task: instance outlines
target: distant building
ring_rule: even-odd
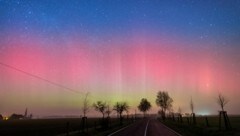
[[[11,120],[24,119],[24,116],[20,114],[13,114],[8,118]]]

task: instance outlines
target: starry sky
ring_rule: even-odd
[[[147,98],[153,105],[151,112],[155,113],[159,108],[155,104],[156,95],[159,90],[167,90],[174,100],[173,108],[176,112],[179,106],[184,113],[190,111],[189,103],[192,96],[195,107],[195,113],[200,114],[216,114],[219,109],[216,99],[219,92],[226,96],[230,101],[226,108],[230,114],[239,114],[240,94],[240,0],[207,0],[203,1],[191,0],[73,0],[0,0],[0,113],[6,115],[13,113],[23,113],[26,106],[35,115],[79,115],[84,93],[90,92],[90,101],[104,100],[113,105],[117,101],[127,101],[131,108],[130,112],[134,111],[142,98]],[[95,112],[88,113],[94,116]]]

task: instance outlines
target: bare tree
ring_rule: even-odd
[[[194,104],[191,96],[190,105],[191,113],[192,119],[194,126],[196,123],[196,117],[194,111]]]
[[[83,104],[82,108],[83,116],[81,122],[81,128],[84,133],[86,128],[88,131],[88,126],[87,119],[86,115],[90,108],[90,102],[88,98],[89,94],[89,93],[88,91],[85,95],[85,97],[83,101]]]
[[[83,101],[83,108],[82,106],[83,117],[86,117],[86,115],[90,108],[90,102],[88,98],[88,97],[90,93],[88,91],[85,95],[85,97]]]
[[[191,113],[194,113],[194,104],[192,100],[192,98],[191,96],[190,105]]]
[[[166,110],[170,109],[172,106],[173,99],[168,95],[168,92],[163,91],[159,91],[157,95],[156,104],[161,107],[161,111],[160,112],[163,119],[164,120],[165,120],[166,114]]]
[[[98,101],[96,102],[98,103],[94,103],[93,106],[94,107],[96,111],[98,111],[102,113],[102,117],[104,120],[105,111],[107,107],[106,104],[106,102]]]
[[[138,105],[138,109],[143,112],[144,118],[146,113],[151,107],[151,104],[147,99],[143,98],[142,97],[140,104]]]
[[[219,92],[217,102],[220,106],[222,110],[223,112],[224,110],[225,105],[230,101],[220,93]]]
[[[220,106],[222,111],[219,111],[219,129],[223,128],[222,127],[222,116],[224,120],[223,119],[225,127],[227,130],[231,129],[231,126],[230,121],[227,114],[227,111],[224,111],[224,109],[225,105],[230,101],[220,93],[219,92],[217,102]]]

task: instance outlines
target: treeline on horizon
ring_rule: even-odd
[[[83,115],[81,118],[82,125],[87,124],[87,113],[90,112],[91,107],[93,107],[96,111],[100,113],[102,117],[101,120],[101,124],[106,127],[109,123],[111,116],[114,110],[117,114],[117,118],[119,118],[119,121],[121,125],[123,122],[124,116],[128,118],[129,118],[129,111],[130,107],[127,102],[121,101],[123,102],[116,102],[111,108],[110,104],[104,101],[97,101],[92,104],[90,103],[89,98],[89,93],[86,93],[84,98],[83,101],[83,105],[81,109]],[[158,107],[160,107],[158,114],[164,122],[168,116],[169,119],[169,117],[174,119],[175,117],[173,116],[177,116],[178,120],[182,123],[182,116],[183,116],[181,108],[179,107],[177,112],[174,112],[173,107],[172,109],[173,100],[170,96],[167,91],[159,91],[157,94],[155,102]],[[226,129],[230,129],[231,127],[230,122],[228,118],[227,112],[224,109],[225,105],[230,101],[220,93],[218,95],[217,104],[222,108],[219,112],[219,118],[223,118]],[[139,105],[137,106],[138,110],[142,112],[144,119],[146,116],[148,111],[151,109],[152,105],[146,98],[142,98],[140,101]],[[32,114],[28,115],[28,110],[26,109],[24,115],[18,114],[13,114],[8,118],[4,118],[0,113],[0,120],[6,120],[11,119],[9,120],[20,119],[32,119],[33,115]],[[191,113],[186,115],[189,117],[193,124],[196,124],[196,115],[194,111],[195,106],[194,105],[193,99],[191,97],[189,105],[191,110]],[[135,116],[136,119],[136,112],[135,115],[131,114],[131,117]],[[122,114],[126,113],[126,115]],[[221,126],[221,121],[220,124]]]

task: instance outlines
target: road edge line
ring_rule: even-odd
[[[131,123],[133,124],[130,124],[112,133],[106,136],[111,136],[125,129],[135,123]]]
[[[162,125],[174,133],[179,136],[183,136],[174,130],[170,128],[161,122]]]
[[[148,135],[147,134],[147,131],[149,123],[150,120],[148,120],[145,130],[144,136]]]

